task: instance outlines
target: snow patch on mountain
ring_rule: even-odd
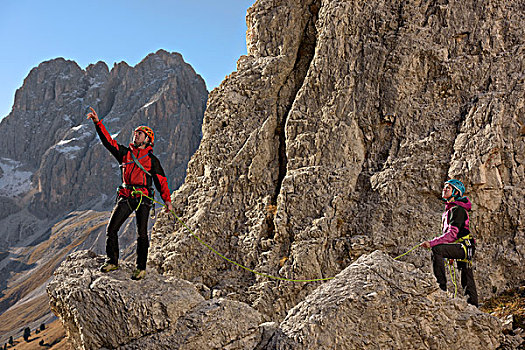
[[[29,171],[21,170],[23,163],[7,158],[0,158],[0,166],[1,170],[0,181],[0,196],[13,197],[23,194],[29,191],[32,186],[31,177],[33,173]]]

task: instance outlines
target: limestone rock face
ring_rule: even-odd
[[[150,270],[143,280],[131,281],[131,264],[122,264],[118,270],[105,274],[98,270],[106,258],[87,251],[80,251],[69,256],[56,271],[54,280],[47,287],[52,310],[60,316],[68,334],[69,338],[75,349],[118,348],[122,346],[127,349],[173,349],[174,344],[189,349],[213,348],[218,349],[241,349],[254,348],[260,338],[258,326],[261,321],[259,313],[249,306],[235,301],[217,299],[205,300],[194,284],[175,278],[166,278]]]
[[[524,104],[523,65],[525,53],[522,1],[389,1],[259,0],[248,10],[247,55],[240,58],[236,70],[210,95],[203,125],[203,141],[189,164],[185,184],[172,196],[184,221],[209,244],[229,258],[258,271],[285,278],[306,279],[334,276],[362,254],[380,249],[396,257],[418,243],[439,235],[442,204],[439,199],[443,182],[452,176],[463,181],[474,206],[471,215],[472,231],[478,242],[475,272],[481,298],[518,283],[525,273],[524,190]],[[159,221],[152,236],[151,263],[160,272],[205,284],[252,305],[271,320],[281,319],[319,285],[282,282],[255,276],[228,263],[197,242],[185,228],[166,219]],[[420,249],[403,258],[430,272],[430,254]]]
[[[124,349],[238,349],[246,350],[279,349],[448,349],[496,349],[501,343],[510,344],[511,338],[503,339],[501,322],[496,318],[439,289],[435,284],[432,275],[424,272],[409,263],[396,261],[383,252],[377,251],[362,256],[336,276],[316,289],[290,311],[282,322],[263,322],[263,316],[247,304],[227,298],[209,298],[209,290],[202,285],[197,285],[172,277],[165,277],[149,270],[145,279],[137,282],[129,280],[130,264],[123,264],[119,270],[104,274],[97,270],[105,259],[89,251],[80,251],[69,256],[56,271],[54,279],[47,287],[52,309],[61,319],[75,349],[119,348]]]
[[[89,254],[89,251],[82,251],[71,256],[66,260],[72,263],[64,265],[56,271],[57,278],[47,286],[53,301],[51,305],[53,312],[61,315],[66,323],[76,325],[76,329],[68,328],[69,340],[78,348],[86,348],[115,347],[136,338],[165,329],[169,326],[169,318],[184,313],[204,299],[189,283],[181,281],[169,282],[155,275],[136,283],[129,283],[130,268],[124,268],[114,273],[105,275],[97,271],[104,261],[104,256],[97,260],[95,254]],[[90,340],[84,342],[82,338]],[[68,283],[66,288],[63,283]]]
[[[290,311],[270,342],[266,346],[273,349],[460,349],[494,349],[499,346],[501,338],[501,325],[496,318],[482,312],[460,299],[450,299],[449,295],[436,287],[432,276],[421,271],[410,264],[395,261],[379,250],[368,255],[364,255],[330,281],[317,289]]]
[[[237,350],[255,349],[260,340],[262,331],[259,327],[262,317],[258,312],[248,305],[240,302],[221,298],[208,300],[203,302],[179,319],[170,330],[137,340],[122,347],[124,349],[163,349],[167,350],[176,349],[220,349]]]

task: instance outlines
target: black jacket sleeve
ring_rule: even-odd
[[[96,130],[99,137],[102,143],[110,152],[117,160],[120,163],[122,163],[124,157],[130,149],[124,146],[117,143],[109,134],[101,120],[95,124]]]
[[[162,198],[165,203],[171,202],[171,194],[168,185],[167,178],[165,175],[164,171],[158,158],[151,154],[151,172],[155,186],[160,193]]]

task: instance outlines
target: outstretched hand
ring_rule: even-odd
[[[89,107],[91,111],[87,115],[87,119],[91,119],[94,123],[98,123],[99,121],[98,115],[97,114],[95,110],[91,107]]]
[[[172,202],[167,202],[169,203],[166,203],[165,207],[165,211],[169,213],[172,211],[173,211],[173,207],[171,203]]]
[[[424,248],[430,249],[431,248],[430,243],[429,241],[425,241],[421,243],[420,246]]]

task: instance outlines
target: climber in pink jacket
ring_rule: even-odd
[[[461,285],[468,297],[467,302],[478,307],[478,297],[472,269],[472,260],[475,250],[475,241],[472,237],[469,227],[470,222],[468,213],[471,209],[472,205],[468,198],[464,196],[465,188],[462,182],[458,180],[452,179],[446,182],[443,188],[442,199],[446,201],[445,210],[442,216],[442,235],[431,240],[423,242],[420,246],[432,249],[433,272],[441,289],[446,291],[446,274],[445,270],[444,259],[455,259],[457,262],[457,266],[461,273]]]

